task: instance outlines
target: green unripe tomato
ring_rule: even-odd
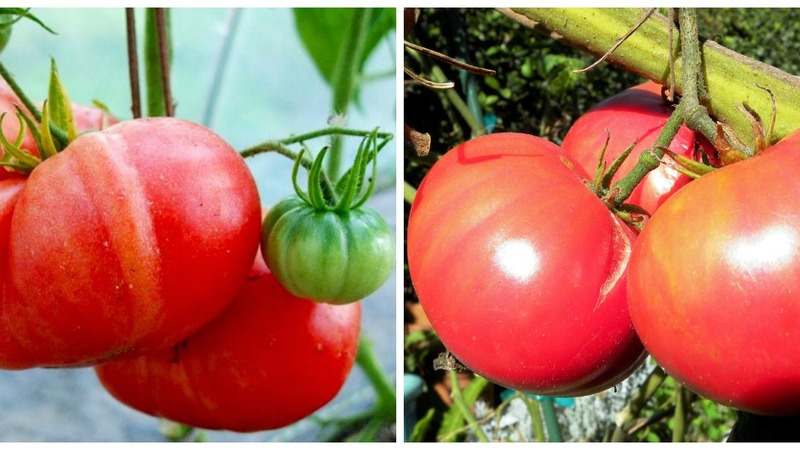
[[[283,287],[296,296],[324,303],[343,304],[360,300],[377,290],[386,280],[393,270],[395,256],[394,237],[387,223],[376,211],[365,207],[355,208],[344,211],[316,209],[296,196],[277,203],[269,212],[263,222],[261,247],[266,263]]]

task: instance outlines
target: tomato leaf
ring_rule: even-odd
[[[2,21],[4,26],[9,27],[22,18],[26,18],[34,22],[52,34],[58,34],[46,25],[37,17],[29,12],[31,8],[20,8],[0,8],[0,16],[11,16],[9,17],[17,16],[12,20],[5,19]]]
[[[351,49],[345,47],[346,33],[341,31],[348,29],[357,11],[351,8],[295,8],[294,13],[295,25],[302,43],[324,79],[333,87],[335,70],[342,58],[346,58]],[[363,72],[364,65],[382,38],[395,28],[395,10],[392,8],[368,9],[369,16],[367,20],[369,25],[362,52],[357,63],[359,73]]]
[[[435,414],[436,410],[434,408],[430,408],[422,418],[418,419],[414,426],[412,431],[409,436],[407,440],[409,442],[423,442],[423,441],[428,430],[431,428],[434,417],[435,419]],[[411,424],[406,424],[407,427]]]
[[[53,124],[58,127],[67,132],[67,137],[69,142],[75,139],[77,135],[71,104],[67,91],[60,79],[55,59],[51,59],[51,67],[47,107],[49,117]]]

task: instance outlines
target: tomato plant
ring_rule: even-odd
[[[97,366],[96,372],[104,387],[118,400],[142,412],[198,427],[248,432],[283,427],[309,415],[330,401],[340,389],[354,364],[358,344],[361,304],[337,305],[320,304],[293,296],[281,286],[258,255],[243,289],[225,312],[198,333],[172,347],[138,356],[120,358]]]
[[[255,183],[241,157],[217,135],[200,125],[174,118],[149,118],[125,121],[100,132],[85,134],[35,168],[21,190],[10,224],[8,265],[5,269],[8,287],[3,306],[4,322],[12,334],[33,357],[37,365],[78,365],[92,363],[121,353],[159,348],[184,338],[215,317],[233,299],[247,273],[258,244],[260,205]],[[15,363],[4,361],[4,367]]]
[[[785,170],[800,164],[800,135],[794,134],[749,160],[724,167],[689,184],[663,204],[647,225],[635,245],[631,258],[628,290],[632,317],[637,331],[648,350],[667,372],[696,392],[724,404],[759,414],[800,413],[800,361],[794,349],[800,342],[800,303],[796,300],[800,282],[796,267],[800,262],[800,209],[795,199],[800,193],[800,185]]]
[[[309,174],[308,193],[304,193],[297,184],[296,179],[300,158],[296,162],[293,177],[297,195],[281,201],[270,210],[263,223],[261,247],[268,265],[284,287],[298,297],[339,304],[357,301],[374,292],[386,281],[394,266],[394,237],[386,221],[374,210],[364,205],[374,188],[377,153],[377,138],[369,137],[363,140],[353,167],[342,180],[339,200],[327,200],[322,189],[321,170],[326,151],[320,152]],[[368,188],[359,196],[365,177],[366,166],[369,158],[374,162]]]
[[[420,302],[433,327],[447,348],[466,366],[495,383],[515,389],[549,395],[572,396],[591,394],[613,386],[641,364],[645,354],[630,321],[625,293],[626,269],[633,235],[580,180],[586,174],[571,163],[557,146],[534,136],[511,133],[500,133],[472,139],[446,153],[431,169],[419,187],[409,215],[407,246],[409,272]]]
[[[603,160],[608,167],[630,144],[634,148],[611,180],[616,182],[636,164],[640,153],[652,147],[674,108],[662,100],[661,85],[651,82],[645,82],[617,94],[597,104],[576,120],[564,137],[561,148],[589,174],[594,174],[602,150],[608,141]],[[663,164],[647,175],[628,198],[628,202],[639,206],[651,213],[667,198],[690,181],[689,177],[680,173],[668,164]],[[695,132],[683,125],[669,145],[669,149],[677,154],[691,158],[695,157]],[[669,157],[664,156],[664,161],[670,161]]]

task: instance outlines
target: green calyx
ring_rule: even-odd
[[[14,142],[10,142],[5,136],[4,133],[0,132],[0,144],[2,147],[3,153],[0,159],[0,166],[12,169],[26,174],[31,172],[41,161],[41,160],[21,147],[23,142],[29,125],[30,119],[19,110],[15,115],[19,121],[19,131]],[[7,113],[3,113],[0,117],[0,129],[3,121],[7,119]],[[35,126],[30,128],[35,131]],[[33,133],[35,137],[37,133]]]
[[[16,106],[16,115],[20,125],[18,134],[12,143],[0,132],[0,143],[3,155],[0,159],[0,166],[23,173],[30,173],[39,163],[61,151],[78,136],[71,103],[66,89],[60,79],[55,61],[51,59],[51,66],[48,99],[44,101],[41,111],[25,96],[21,89],[5,68],[0,65],[0,73],[28,111],[24,110],[21,106]],[[28,129],[34,139],[40,158],[21,147]],[[0,124],[6,117],[5,112],[0,118]]]
[[[301,189],[297,180],[298,171],[307,149],[303,148],[295,161],[292,172],[292,180],[297,196],[316,210],[333,211],[343,212],[360,207],[368,200],[375,188],[377,169],[377,154],[380,149],[387,144],[388,140],[378,143],[377,129],[361,141],[353,165],[338,181],[335,186],[331,186],[327,179],[323,170],[323,161],[330,147],[324,147],[315,158],[308,174],[308,187],[306,193]],[[371,175],[367,178],[367,168],[372,161]]]

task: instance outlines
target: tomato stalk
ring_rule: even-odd
[[[664,153],[659,147],[667,147],[677,133],[683,123],[683,111],[679,105],[671,115],[657,139],[653,148],[644,151],[640,154],[638,163],[631,169],[632,170],[611,187],[604,200],[611,203],[615,207],[621,207],[626,199],[631,195],[633,191],[649,172],[659,166]]]
[[[702,69],[702,63],[696,17],[696,10],[692,8],[680,8],[679,13],[681,52],[685,67],[682,74],[683,96],[680,103],[684,113],[684,121],[688,127],[703,134],[711,142],[715,142],[717,135],[717,126],[708,114],[707,108],[701,104],[701,101],[708,101],[708,95]]]
[[[333,89],[333,113],[345,118],[350,101],[354,96],[358,82],[357,78],[360,68],[360,63],[363,59],[372,11],[371,9],[353,9],[353,11],[349,32],[342,43],[342,49],[339,53],[331,81]],[[331,143],[331,156],[328,162],[327,173],[330,178],[336,179],[341,165],[342,140],[334,134]]]
[[[659,366],[655,366],[645,381],[634,394],[625,406],[615,417],[615,428],[611,437],[611,441],[616,442],[624,442],[628,432],[634,425],[646,403],[652,398],[656,391],[667,378],[666,372]]]
[[[800,127],[800,79],[773,67],[737,53],[709,40],[702,43],[699,54],[706,79],[708,96],[706,105],[711,115],[730,126],[736,134],[752,140],[750,123],[736,105],[746,102],[759,111],[768,111],[771,107],[771,99],[759,86],[767,87],[775,95],[775,102],[780,113],[776,122],[772,144]],[[632,8],[515,8],[500,10],[503,14],[535,30],[551,36],[565,43],[599,57],[612,47],[618,37],[624,35],[641,16],[641,10]],[[661,14],[655,13],[632,35],[607,58],[609,62],[664,85],[669,84],[671,55],[677,55],[677,39],[669,40],[669,20]],[[677,57],[674,64],[676,74],[680,76],[685,66],[684,58]],[[684,89],[681,77],[677,76],[676,92],[682,93]]]
[[[696,20],[696,10],[689,8],[683,8],[679,10],[681,50],[684,68],[681,74],[684,90],[680,103],[668,120],[655,143],[654,147],[641,153],[639,160],[629,173],[611,188],[606,198],[616,207],[620,207],[646,175],[661,164],[661,159],[664,155],[664,148],[668,147],[683,123],[702,134],[713,143],[716,139],[717,127],[700,101],[706,97],[706,93]]]
[[[135,25],[135,12],[133,8],[126,8],[126,30],[127,44],[128,64],[131,93],[132,106],[131,106],[133,118],[136,119],[142,117],[141,106],[141,101],[138,61],[136,32]]]
[[[452,369],[449,374],[451,385],[451,396],[453,403],[462,415],[470,428],[480,442],[490,442],[488,437],[478,423],[471,411],[470,408],[465,399],[459,384],[458,375],[456,371]]]
[[[146,13],[144,53],[145,51],[145,77],[147,85],[147,115],[151,117],[160,116],[174,116],[170,85],[169,68],[172,55],[170,41],[169,10],[162,8],[147,8]]]
[[[245,149],[239,152],[243,158],[253,157],[262,153],[274,152],[296,161],[305,168],[310,170],[313,164],[310,158],[303,157],[300,152],[296,152],[288,148],[289,145],[300,144],[316,138],[333,135],[359,137],[367,138],[373,135],[380,141],[375,152],[367,155],[366,163],[370,162],[393,138],[393,134],[386,132],[379,132],[375,130],[358,130],[339,127],[331,127],[288,137],[283,139],[267,141]],[[335,188],[325,171],[321,171],[320,178],[323,190],[329,195],[335,192]],[[348,177],[349,170],[340,178],[340,182]]]

